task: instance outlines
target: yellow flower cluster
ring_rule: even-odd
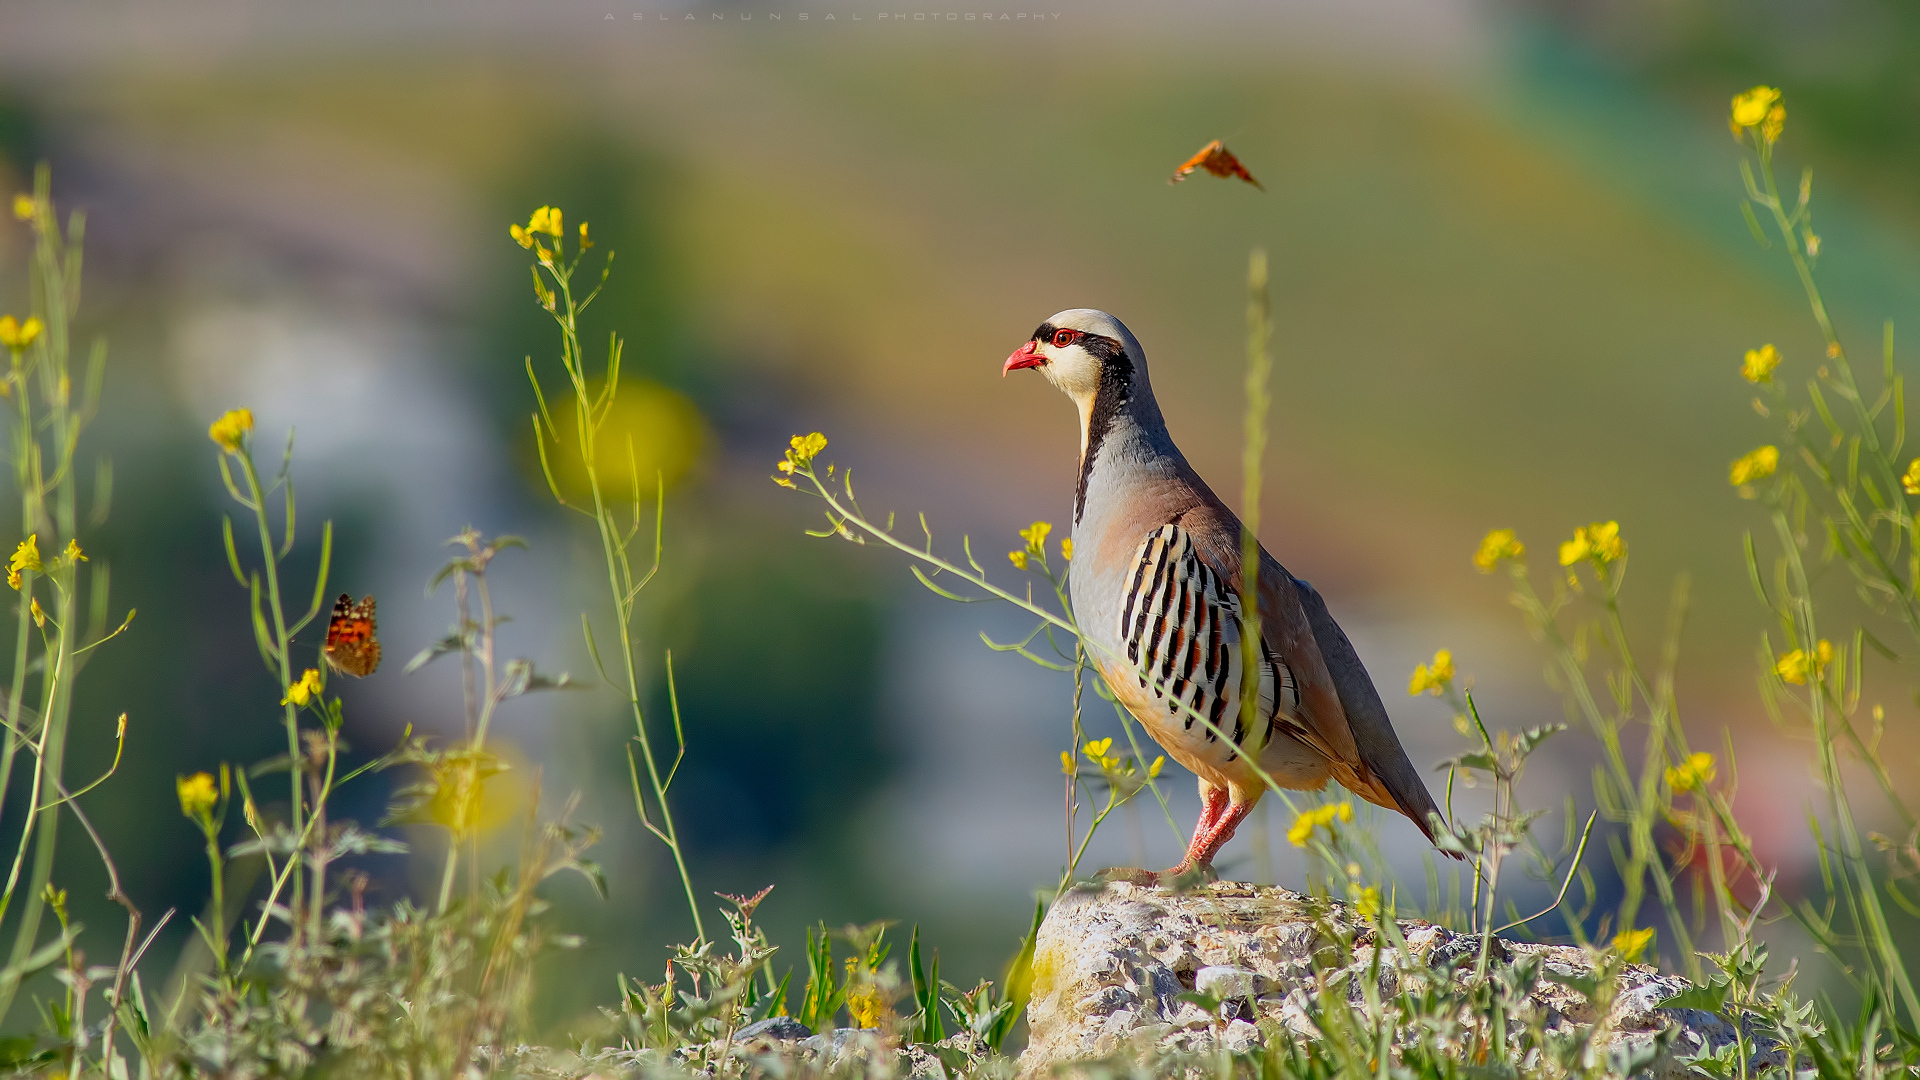
[[[1107,775],[1133,776],[1138,768],[1130,760],[1110,753],[1114,741],[1111,736],[1100,740],[1089,741],[1080,750]],[[1061,751],[1062,772],[1069,777],[1077,774],[1076,761],[1069,751]],[[1164,767],[1165,756],[1158,756],[1146,769],[1147,778],[1157,778]]]
[[[202,772],[177,778],[177,793],[183,815],[190,819],[203,822],[209,819],[219,799],[219,792],[214,777],[209,773]]]
[[[1617,520],[1604,523],[1595,523],[1576,529],[1573,539],[1560,545],[1559,558],[1561,566],[1570,566],[1583,560],[1591,560],[1603,566],[1624,558],[1626,553],[1626,543],[1619,535],[1619,526]]]
[[[846,962],[846,971],[850,985],[846,998],[846,1006],[850,1018],[857,1028],[871,1028],[878,1027],[885,1010],[884,1000],[872,979],[856,980],[856,960],[850,957]]]
[[[1063,559],[1070,561],[1073,557],[1074,544],[1072,538],[1063,538],[1060,545]]]
[[[1746,129],[1758,127],[1765,142],[1770,144],[1777,140],[1783,131],[1786,113],[1780,101],[1782,95],[1778,89],[1765,86],[1757,86],[1733,98],[1728,127],[1736,139],[1741,138]]]
[[[1044,521],[1035,521],[1029,528],[1020,530],[1018,535],[1027,544],[1023,550],[1009,551],[1009,560],[1015,567],[1023,570],[1027,568],[1030,556],[1038,556],[1044,559],[1046,542],[1053,525]]]
[[[1382,909],[1381,900],[1381,895],[1377,887],[1369,885],[1361,889],[1355,901],[1356,914],[1363,920],[1371,922],[1379,915]]]
[[[40,554],[37,548],[37,534],[32,534],[25,540],[20,542],[9,560],[7,570],[7,579],[10,586],[18,591],[22,586],[22,571],[41,572],[44,568]]]
[[[1613,938],[1611,948],[1626,961],[1630,963],[1638,962],[1653,941],[1655,932],[1652,928],[1624,930]]]
[[[536,236],[543,234],[558,238],[563,235],[562,213],[558,208],[543,206],[533,212],[526,226],[510,224],[510,235],[522,248],[534,248],[538,242]],[[544,260],[550,258],[550,253],[542,245],[537,253]],[[584,243],[586,236],[586,228],[582,225],[582,238]]]
[[[12,206],[14,216],[19,220],[26,221],[34,217],[38,209],[36,201],[30,196],[24,193],[17,193],[14,198]]]
[[[1484,572],[1492,572],[1503,559],[1522,560],[1526,548],[1516,537],[1515,531],[1511,529],[1498,529],[1489,532],[1483,539],[1473,558],[1474,565]]]
[[[320,671],[310,667],[304,673],[301,678],[289,686],[286,694],[281,701],[282,705],[306,706],[322,689]]]
[[[828,444],[826,437],[818,431],[804,436],[795,435],[790,440],[790,448],[783,459],[775,465],[781,474],[791,474],[796,470],[809,468],[813,460]],[[786,476],[774,478],[776,482],[786,487],[793,487],[792,481]]]
[[[1771,382],[1771,373],[1779,364],[1781,359],[1778,351],[1774,345],[1766,344],[1759,348],[1745,351],[1741,372],[1743,378],[1756,385]]]
[[[1835,650],[1829,641],[1821,639],[1817,643],[1811,655],[1805,650],[1795,649],[1779,657],[1774,670],[1784,682],[1795,685],[1806,685],[1810,675],[1815,675],[1832,661]]]
[[[1706,752],[1697,752],[1690,755],[1678,766],[1667,768],[1664,772],[1666,783],[1676,793],[1689,792],[1706,787],[1717,779],[1716,761],[1713,754]]]
[[[1769,445],[1757,448],[1732,463],[1729,474],[1729,482],[1735,486],[1743,486],[1772,475],[1777,469],[1780,455],[1777,447]]]
[[[250,410],[246,409],[230,410],[211,424],[208,431],[209,437],[225,451],[231,453],[238,453],[241,448],[243,436],[253,428],[254,421]]]
[[[1309,842],[1315,829],[1325,827],[1331,833],[1334,821],[1351,822],[1353,815],[1352,802],[1344,800],[1337,804],[1327,804],[1300,814],[1288,831],[1287,838],[1295,847],[1304,847]]]
[[[1920,494],[1920,458],[1915,458],[1910,463],[1908,468],[1902,478],[1902,486],[1907,494]]]
[[[1440,697],[1456,675],[1450,650],[1442,649],[1436,652],[1431,664],[1418,664],[1409,683],[1408,694],[1415,696],[1425,692]]]
[[[0,316],[0,344],[15,352],[23,350],[39,337],[45,327],[40,318],[29,316],[23,321],[19,321],[12,315]]]

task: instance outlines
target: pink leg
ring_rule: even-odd
[[[1203,813],[1187,852],[1181,863],[1160,873],[1159,878],[1172,878],[1199,868],[1210,867],[1213,858],[1221,847],[1235,834],[1238,826],[1252,809],[1252,803],[1231,803],[1225,790],[1209,791],[1203,805]]]

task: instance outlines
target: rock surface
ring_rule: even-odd
[[[1019,1066],[1023,1077],[1042,1077],[1061,1062],[1104,1056],[1124,1048],[1249,1050],[1262,1042],[1261,1021],[1276,1021],[1305,1038],[1317,1035],[1305,1006],[1322,986],[1344,984],[1359,1005],[1358,987],[1372,969],[1374,929],[1345,903],[1318,901],[1283,889],[1219,881],[1185,894],[1120,882],[1071,891],[1052,907],[1038,935],[1028,1016],[1031,1033]],[[1581,949],[1495,939],[1489,956],[1497,969],[1537,956],[1543,976],[1525,993],[1549,1027],[1601,1023],[1593,1043],[1599,1047],[1651,1047],[1671,1028],[1672,1049],[1724,1046],[1735,1038],[1735,1028],[1723,1016],[1698,1010],[1657,1008],[1657,1003],[1688,988],[1686,980],[1638,964],[1624,968],[1608,1015],[1600,1017],[1585,995],[1566,984],[1592,974],[1592,956]],[[1464,961],[1458,980],[1468,977],[1480,940],[1420,921],[1399,923],[1410,953],[1429,969]],[[1660,1077],[1686,1074],[1669,1050],[1652,1063],[1645,1074]],[[1222,1002],[1217,1014],[1179,996],[1196,990]],[[1329,959],[1330,931],[1353,943]]]

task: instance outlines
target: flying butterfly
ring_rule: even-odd
[[[377,668],[381,658],[381,646],[375,633],[375,599],[370,594],[355,604],[347,594],[341,594],[335,603],[328,625],[323,654],[329,666],[337,671],[357,677],[367,677]]]
[[[1179,182],[1197,169],[1203,169],[1212,175],[1223,178],[1237,177],[1263,191],[1263,187],[1231,152],[1225,148],[1221,140],[1213,140],[1178,168],[1169,181],[1170,185]]]

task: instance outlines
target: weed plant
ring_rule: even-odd
[[[95,345],[75,393],[69,355],[80,290],[82,218],[58,219],[46,170],[13,209],[34,239],[29,316],[0,318],[12,458],[24,532],[8,565],[17,629],[0,746],[0,794],[22,772],[3,835],[18,837],[0,901],[15,938],[0,974],[0,1016],[18,1030],[22,982],[45,971],[38,1029],[0,1045],[8,1069],[58,1077],[479,1076],[1006,1076],[1033,981],[1034,944],[1049,905],[1081,882],[1088,843],[1116,811],[1149,792],[1183,844],[1137,728],[1097,673],[1068,601],[1072,546],[1035,521],[992,575],[963,537],[958,558],[940,553],[924,514],[915,538],[866,513],[820,433],[793,438],[774,481],[823,502],[826,526],[812,535],[896,550],[926,588],[953,601],[1009,603],[1036,619],[1024,639],[984,643],[1072,677],[1062,734],[1064,846],[1060,877],[1037,895],[1032,924],[999,978],[964,989],[942,979],[938,953],[889,923],[813,929],[788,963],[754,917],[771,892],[721,897],[726,936],[714,939],[674,821],[673,784],[686,748],[669,655],[654,668],[635,631],[636,600],[661,567],[665,483],[609,490],[601,466],[634,448],[604,443],[621,376],[621,338],[589,364],[581,321],[613,267],[550,206],[509,231],[531,257],[535,301],[556,320],[559,374],[528,358],[536,442],[554,499],[590,523],[602,556],[607,606],[580,621],[597,678],[627,703],[635,812],[673,864],[696,932],[654,976],[624,977],[597,1024],[560,1047],[529,1044],[536,958],[579,943],[550,925],[542,883],[569,870],[604,888],[570,798],[543,812],[537,776],[524,806],[510,805],[495,782],[512,767],[488,743],[497,710],[525,694],[587,686],[498,652],[493,563],[525,543],[466,529],[427,593],[450,584],[453,626],[405,667],[459,657],[463,729],[445,740],[407,734],[367,765],[341,767],[343,708],[317,640],[330,590],[331,525],[321,526],[312,591],[292,592],[280,569],[299,544],[291,433],[271,476],[260,469],[250,412],[232,410],[210,426],[218,470],[241,514],[221,535],[263,661],[279,685],[285,754],[179,778],[180,813],[204,839],[212,898],[159,993],[142,982],[150,946],[175,913],[149,919],[130,902],[80,800],[113,773],[70,787],[61,768],[70,735],[107,730],[103,717],[71,717],[74,683],[91,652],[127,627],[109,618],[107,568],[89,559],[78,533],[106,520],[112,472],[96,465],[82,520],[79,448],[105,376],[105,349]],[[1448,761],[1438,844],[1466,869],[1429,868],[1424,909],[1395,887],[1345,795],[1274,792],[1293,817],[1287,838],[1312,856],[1306,888],[1323,914],[1317,972],[1290,1025],[1264,1019],[1254,1050],[1142,1044],[1074,1068],[1088,1076],[1618,1076],[1645,1070],[1663,1052],[1695,1076],[1887,1076],[1920,1070],[1920,1002],[1900,948],[1920,914],[1920,824],[1881,745],[1887,713],[1865,688],[1900,678],[1902,633],[1920,638],[1920,457],[1902,464],[1905,398],[1888,327],[1876,387],[1862,387],[1817,289],[1810,174],[1784,199],[1773,164],[1786,116],[1777,92],[1761,87],[1735,98],[1729,123],[1742,145],[1747,222],[1794,266],[1826,345],[1807,373],[1769,344],[1748,352],[1739,372],[1781,437],[1733,462],[1730,485],[1759,512],[1743,554],[1768,626],[1756,635],[1760,697],[1778,726],[1810,747],[1820,783],[1807,822],[1820,858],[1817,889],[1789,894],[1732,812],[1737,766],[1730,742],[1696,750],[1673,689],[1687,582],[1671,590],[1665,636],[1650,647],[1627,633],[1627,541],[1617,521],[1580,526],[1542,572],[1512,530],[1490,531],[1471,561],[1484,573],[1502,572],[1567,704],[1568,723],[1495,731],[1444,649],[1415,671],[1408,690],[1451,702],[1466,745]],[[360,857],[408,849],[334,812],[338,794],[368,772],[404,771],[389,817],[439,860],[432,896],[369,908]],[[1661,960],[1693,981],[1660,1004],[1728,1013],[1735,1036],[1722,1046],[1608,1039],[1620,976],[1641,959]],[[127,911],[124,946],[113,964],[87,964],[52,867],[67,813],[106,866],[111,898]],[[1594,736],[1593,812],[1564,805],[1557,835],[1517,795],[1530,755],[1571,724]],[[1244,542],[1255,544],[1271,341],[1264,256],[1249,265]],[[1552,927],[1586,953],[1573,973],[1508,954],[1498,935]],[[1558,886],[1551,905],[1522,916],[1505,871],[1514,860]],[[1407,943],[1418,915],[1451,928],[1474,947],[1428,958]],[[1792,922],[1817,954],[1771,964],[1763,930]],[[1097,699],[1113,705],[1126,744],[1088,738],[1082,709]],[[1452,816],[1456,781],[1489,785],[1492,809],[1474,821]],[[784,1017],[822,1035],[826,1049],[768,1040],[767,1022]],[[512,857],[489,867],[482,834],[511,824],[522,837]],[[1537,1004],[1548,982],[1593,1022],[1570,1025]],[[1593,864],[1605,850],[1620,896],[1602,905]],[[655,678],[667,687],[668,716],[649,717],[641,701]],[[1794,986],[1803,961],[1830,988],[1804,1000]],[[582,491],[555,482],[559,461],[586,479]],[[1855,596],[1834,596],[1842,566]],[[237,808],[244,838],[226,840]]]

